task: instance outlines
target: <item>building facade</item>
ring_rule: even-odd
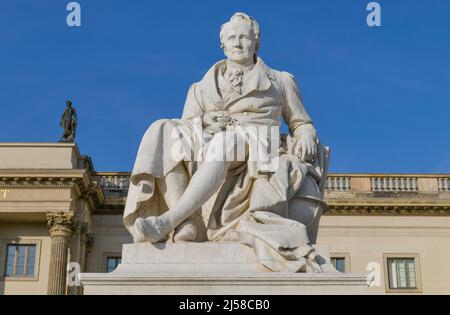
[[[120,262],[122,244],[131,243],[132,239],[122,223],[122,218],[128,187],[130,173],[97,173],[89,157],[81,155],[75,144],[57,143],[0,143],[0,294],[83,294],[76,276],[78,272],[111,272]],[[329,207],[320,224],[318,243],[329,246],[333,262],[338,270],[346,272],[367,272],[370,294],[450,294],[450,174],[430,175],[406,174],[329,174],[325,199]]]

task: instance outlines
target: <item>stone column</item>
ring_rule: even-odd
[[[72,213],[57,212],[47,214],[48,227],[51,235],[51,252],[49,272],[48,293],[50,295],[64,295],[66,287],[67,267],[67,258],[68,254],[69,240],[76,227],[76,222],[73,217]]]

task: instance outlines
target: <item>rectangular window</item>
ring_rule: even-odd
[[[415,260],[413,257],[405,257],[403,258],[387,258],[388,273],[389,289],[417,289],[416,277]]]
[[[6,265],[5,276],[10,277],[35,277],[36,248],[35,244],[20,245],[12,244],[8,244],[6,250],[7,254],[6,259]]]
[[[121,257],[107,257],[107,271],[108,273],[114,271],[121,262]]]
[[[331,262],[336,269],[337,270],[340,272],[345,273],[346,271],[346,261],[345,257],[331,257]]]

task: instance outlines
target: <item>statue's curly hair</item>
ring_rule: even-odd
[[[260,29],[259,25],[255,19],[244,13],[238,12],[234,14],[233,15],[229,21],[223,24],[220,29],[220,41],[221,45],[220,46],[223,50],[224,46],[223,43],[223,39],[224,29],[231,23],[237,21],[241,21],[247,23],[252,31],[254,35],[256,42],[256,52],[258,51],[260,42]],[[256,55],[255,58],[256,60]]]

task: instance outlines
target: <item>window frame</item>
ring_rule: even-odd
[[[348,273],[351,272],[350,254],[351,253],[331,253],[330,256],[330,263],[334,266],[332,262],[332,259],[335,258],[344,258],[345,265],[345,269],[344,273]]]
[[[0,242],[0,281],[39,281],[41,250],[41,246],[42,240],[38,239],[2,239]],[[35,245],[35,255],[34,274],[31,276],[5,276],[6,271],[7,253],[8,245]]]
[[[384,268],[384,273],[385,289],[386,293],[423,293],[422,285],[420,263],[420,259],[417,253],[401,253],[394,254],[391,253],[387,254],[383,254]],[[415,279],[416,284],[416,288],[390,288],[389,270],[388,259],[409,259],[413,259],[414,263]]]
[[[108,273],[113,272],[117,267],[120,264],[121,264],[122,258],[121,256],[107,256],[106,263],[106,268]],[[114,270],[110,271],[108,270],[109,264],[108,264],[110,259],[114,259],[116,262],[119,258],[120,259],[120,263],[118,264],[116,266],[114,269]]]
[[[108,258],[116,257],[119,258],[119,256],[122,260],[122,252],[104,252],[102,255],[102,264],[101,268],[102,272],[108,273],[108,267],[107,262],[108,264]]]

